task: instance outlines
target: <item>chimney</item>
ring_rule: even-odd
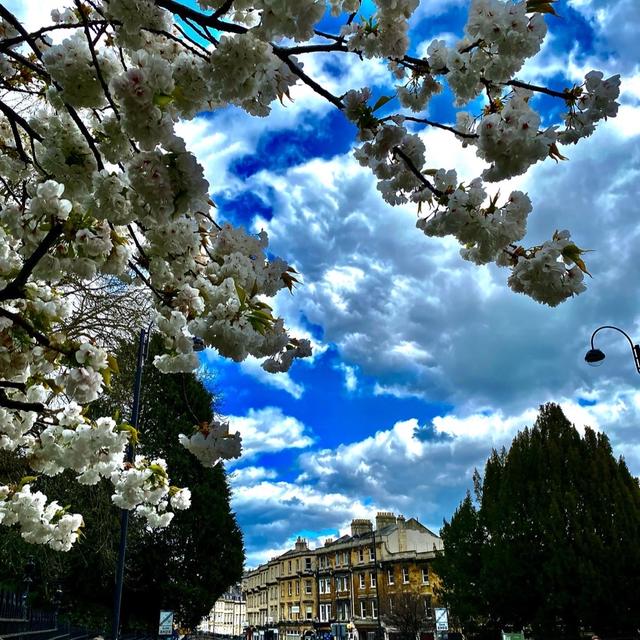
[[[376,516],[376,530],[379,530],[385,527],[396,523],[396,518],[394,514],[390,512],[378,512]]]
[[[324,543],[324,546],[327,546],[333,543],[333,541],[334,541],[332,537],[330,537],[326,539]]]
[[[354,519],[351,523],[351,532],[352,536],[360,536],[364,534],[372,532],[373,528],[373,525],[371,521],[367,519]]]
[[[405,524],[405,520],[404,516],[400,515],[397,517],[398,533],[398,537],[399,551],[402,552],[407,550],[407,534]]]
[[[304,539],[300,537],[298,537],[295,543],[295,545],[294,549],[297,551],[307,551],[308,549],[308,545],[306,539]]]

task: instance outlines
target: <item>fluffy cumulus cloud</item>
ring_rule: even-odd
[[[634,66],[637,67],[640,56],[640,45],[637,35],[638,24],[640,23],[640,4],[635,0],[569,0],[568,4],[588,20],[595,32],[597,48],[606,54],[612,54],[625,66],[621,71],[625,72]]]
[[[560,392],[566,397],[595,378],[580,362],[591,331],[616,308],[616,321],[632,329],[636,321],[635,297],[639,294],[640,269],[633,256],[640,231],[634,217],[629,215],[639,195],[636,177],[640,167],[637,140],[610,127],[602,129],[580,147],[567,149],[571,161],[558,165],[549,161],[518,182],[530,193],[535,207],[528,238],[535,245],[561,227],[571,228],[579,245],[596,251],[586,256],[594,278],[588,282],[589,292],[557,309],[549,309],[514,294],[506,287],[504,270],[484,267],[479,269],[460,260],[456,243],[424,238],[414,227],[416,211],[406,208],[389,208],[382,203],[372,177],[347,154],[328,160],[314,159],[279,174],[264,171],[252,178],[251,185],[257,192],[270,193],[278,213],[271,221],[259,220],[255,227],[267,227],[276,251],[292,259],[305,276],[305,286],[282,303],[293,317],[302,312],[310,321],[323,327],[325,339],[336,344],[349,367],[355,365],[378,379],[378,391],[394,389],[467,406],[483,407],[497,402],[530,407]],[[445,166],[458,166],[467,177],[477,173],[479,161],[440,131],[426,135],[427,149],[444,150]],[[631,376],[620,370],[620,378],[631,384]],[[627,295],[620,296],[621,283]]]
[[[240,432],[242,439],[243,456],[242,460],[245,461],[260,454],[278,452],[289,449],[300,449],[308,447],[313,443],[313,438],[308,434],[304,424],[295,418],[283,414],[282,409],[278,407],[267,407],[259,409],[250,409],[245,416],[228,416],[232,429]]]
[[[317,532],[326,532],[325,537],[334,533],[352,518],[370,516],[371,510],[359,500],[345,494],[334,491],[316,488],[311,485],[298,482],[272,481],[261,481],[244,484],[234,483],[232,476],[233,496],[233,506],[238,514],[245,536],[247,547],[247,565],[252,566],[286,550],[297,534],[306,532],[312,546],[320,541],[321,537]]]
[[[254,565],[282,552],[290,547],[296,535],[303,534],[314,544],[321,544],[324,538],[346,532],[352,518],[360,517],[373,518],[379,509],[415,517],[436,531],[444,518],[448,518],[466,490],[472,490],[472,475],[477,468],[481,472],[492,449],[507,447],[518,431],[534,423],[537,415],[536,408],[510,413],[498,410],[461,416],[454,413],[435,417],[429,424],[421,424],[415,419],[402,420],[363,439],[331,449],[302,452],[296,460],[300,473],[294,482],[278,480],[264,468],[248,467],[235,471],[231,476],[234,493],[234,504],[247,537],[248,563]],[[612,441],[615,454],[624,456],[633,473],[640,473],[640,436],[635,433],[640,422],[640,391],[610,391],[600,394],[591,394],[580,403],[569,399],[559,399],[563,411],[581,432],[587,426],[606,432]]]

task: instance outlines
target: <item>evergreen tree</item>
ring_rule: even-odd
[[[442,595],[468,630],[477,622],[496,629],[508,626],[532,628],[535,637],[577,637],[585,628],[604,635],[633,633],[640,625],[640,487],[622,459],[615,460],[607,436],[586,428],[583,438],[555,404],[544,405],[533,428],[524,430],[515,437],[508,452],[493,452],[487,462],[483,479],[476,481],[477,507],[468,493],[449,523],[445,522],[442,533],[446,553],[436,562],[442,581]]]

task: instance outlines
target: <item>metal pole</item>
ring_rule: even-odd
[[[119,634],[121,607],[127,538],[129,511],[122,509],[121,514],[121,522],[120,539],[114,598],[114,607],[112,633],[112,640],[119,640]],[[149,334],[148,330],[142,329],[139,338],[136,370],[131,418],[131,426],[137,429],[138,423],[143,365],[145,360]],[[132,462],[134,450],[130,441],[126,449],[125,462]]]

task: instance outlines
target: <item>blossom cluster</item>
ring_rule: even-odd
[[[0,485],[0,524],[7,526],[18,525],[24,540],[31,543],[46,545],[57,551],[68,551],[77,539],[83,524],[82,515],[67,513],[65,508],[54,501],[48,503],[46,495],[38,491],[32,493],[30,484],[26,483],[18,489],[7,485]]]
[[[210,423],[206,423],[199,425],[193,434],[189,437],[183,434],[179,434],[179,441],[190,452],[206,467],[213,467],[222,460],[240,457],[241,447],[241,438],[239,433],[229,434],[229,423],[219,419],[215,419]]]
[[[134,463],[126,465],[123,469],[114,470],[111,477],[115,490],[112,500],[115,505],[122,509],[131,510],[137,515],[143,517],[148,527],[152,529],[164,528],[169,525],[174,516],[174,511],[167,510],[171,506],[175,510],[184,510],[190,506],[190,490],[170,487],[166,463],[162,458],[148,460],[142,456],[136,456]]]

